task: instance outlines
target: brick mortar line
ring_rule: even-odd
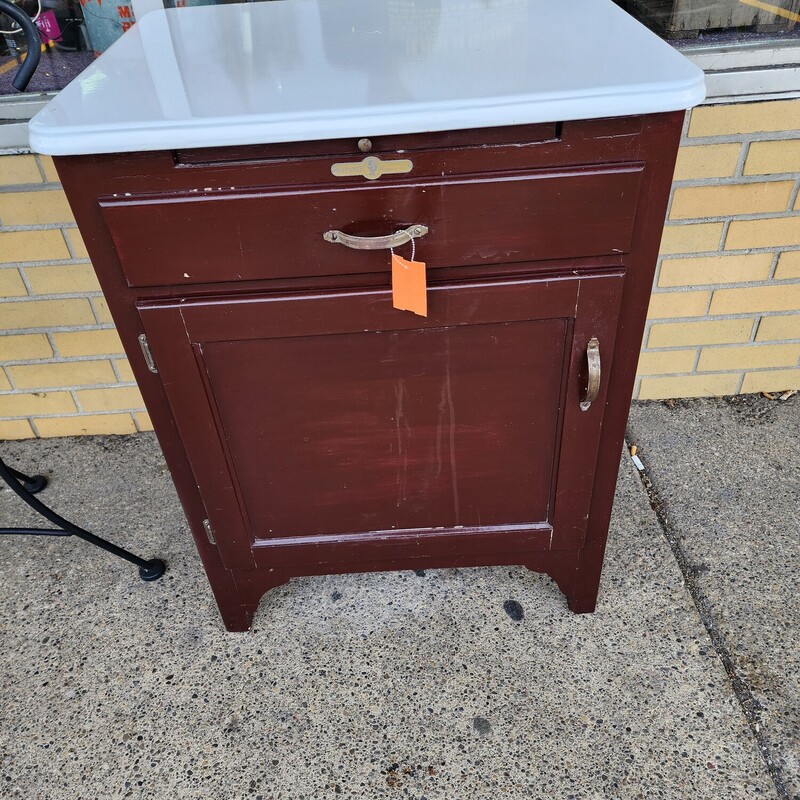
[[[91,264],[91,260],[84,258],[78,259],[60,259],[38,260],[16,261],[8,261],[0,263],[0,269],[24,269],[33,267],[48,266],[71,266],[79,264]]]
[[[24,285],[29,296],[34,296],[34,292],[29,280],[27,274],[25,270],[20,268],[17,271]],[[3,297],[2,300],[7,298]]]
[[[39,365],[45,366],[49,365],[65,363],[79,363],[91,361],[97,361],[126,358],[124,353],[112,353],[108,354],[98,354],[67,356],[58,355],[52,357],[8,360],[1,362],[2,366],[16,366]]]
[[[800,192],[800,176],[796,176],[795,184],[794,188],[790,194],[789,205],[789,210],[794,209],[798,196]],[[800,211],[800,209],[796,210]]]
[[[70,254],[72,260],[78,260],[79,257],[75,255],[75,249],[72,242],[70,237],[67,235],[67,231],[72,229],[68,228],[61,228],[62,236],[68,251]],[[90,259],[84,259],[89,263],[91,264]],[[73,229],[77,230],[77,228]]]
[[[766,346],[789,345],[800,344],[800,336],[791,339],[783,340],[770,340],[758,341],[750,340],[742,342],[708,343],[710,344],[692,343],[684,345],[672,345],[664,347],[658,347],[652,348],[648,346],[641,349],[641,353],[671,352],[684,351],[694,348],[709,349],[707,348],[720,349],[729,349],[737,347],[745,347],[756,349]]]
[[[687,110],[684,115],[681,131],[681,141],[687,137],[689,128],[691,122],[691,118],[692,114],[691,110]]]
[[[701,259],[705,260],[723,257],[740,257],[754,255],[764,255],[779,256],[783,253],[790,253],[800,251],[800,245],[794,244],[790,245],[766,247],[708,251],[695,251],[683,253],[669,253],[659,254],[658,259],[659,264],[666,261],[681,261]]]
[[[714,298],[715,290],[709,290],[708,295],[705,311],[705,316],[711,316],[710,312],[711,308]],[[655,292],[651,292],[651,295],[656,294],[661,294],[662,292],[660,290]]]
[[[96,297],[103,297],[102,291],[96,290],[88,290],[84,292],[67,292],[59,294],[43,294],[13,297],[6,297],[0,296],[0,303],[20,303],[33,302],[47,300],[72,299],[88,299]]]
[[[776,251],[775,255],[770,266],[770,269],[768,279],[771,282],[775,281],[775,275],[777,270],[777,266],[781,255],[780,251]]]
[[[92,324],[77,326],[70,326],[66,325],[58,326],[44,326],[29,328],[10,329],[0,330],[0,342],[3,336],[20,336],[40,334],[47,335],[51,333],[80,333],[91,332],[101,330],[115,330],[113,327],[109,328],[107,323],[103,323],[103,327],[96,324]],[[126,353],[121,353],[112,357],[124,357]]]
[[[0,398],[4,397],[24,395],[47,394],[57,392],[67,392],[100,389],[133,388],[139,388],[136,382],[124,381],[126,382],[87,384],[71,384],[33,387],[22,388],[18,387],[12,387],[12,389],[0,391]]]
[[[731,283],[685,283],[678,286],[654,286],[651,294],[679,294],[683,292],[715,291],[719,289],[762,289],[766,286],[792,286],[800,281],[800,278],[767,278],[759,281],[739,281]],[[762,313],[753,311],[752,313]]]
[[[752,142],[750,141],[742,141],[738,158],[733,177],[740,178],[744,176],[744,170],[747,158],[749,157],[750,149]]]
[[[772,756],[772,749],[763,732],[765,725],[759,713],[760,706],[745,678],[740,675],[724,636],[715,623],[712,605],[695,581],[694,570],[687,555],[681,546],[679,537],[670,524],[658,489],[650,476],[645,463],[645,470],[638,473],[652,509],[680,570],[685,585],[713,647],[728,676],[730,683],[768,773],[781,800],[792,800],[781,773]],[[626,444],[629,450],[632,439],[630,428],[626,431]]]
[[[794,370],[798,368],[797,363],[790,365],[763,367],[755,367],[747,368],[739,367],[723,370],[694,370],[690,372],[682,371],[681,372],[637,373],[643,378],[679,378],[694,377],[698,376],[707,377],[723,375],[738,375],[751,374],[761,372],[771,372],[787,370]]]
[[[144,405],[140,406],[132,406],[111,411],[87,411],[76,403],[75,410],[63,411],[49,413],[45,412],[39,413],[33,412],[29,412],[25,414],[14,414],[4,417],[0,417],[0,421],[27,419],[31,419],[43,417],[47,417],[51,419],[68,416],[79,416],[82,414],[106,414],[123,413],[126,411],[145,411]]]
[[[732,221],[730,217],[725,217],[722,221],[723,224],[718,247],[720,252],[724,251],[725,245],[726,245]],[[710,307],[710,300],[709,302],[709,309]]]
[[[675,227],[675,222],[679,226],[682,224],[696,224],[720,222],[752,221],[800,217],[800,210],[792,210],[774,211],[769,211],[753,213],[731,214],[721,214],[712,216],[679,218],[671,218],[665,221],[665,227]],[[775,245],[775,247],[780,247],[780,245]]]
[[[33,423],[34,420],[43,419],[61,419],[65,418],[72,419],[78,419],[87,415],[96,416],[119,414],[132,414],[141,412],[147,410],[143,408],[132,408],[126,409],[95,411],[87,412],[83,411],[75,412],[66,412],[58,414],[38,414],[23,416],[3,417],[0,422],[7,421],[17,421],[24,420]]]
[[[37,183],[3,184],[0,188],[0,194],[14,194],[31,192],[50,191],[57,191],[64,192],[61,183],[44,181]]]
[[[678,284],[671,286],[654,286],[651,294],[662,294],[677,293],[688,290],[692,291],[707,290],[711,291],[720,290],[731,288],[744,288],[753,287],[758,288],[758,285],[781,286],[790,286],[800,281],[800,278],[778,278],[770,277],[756,281],[746,281],[748,280],[714,283]],[[771,271],[774,272],[775,264],[771,264]]]
[[[34,159],[43,182],[46,183],[51,182],[47,175],[45,167],[41,156],[37,154],[34,154]],[[53,182],[61,189],[61,182]]]
[[[756,338],[761,325],[762,317],[756,316],[753,321],[749,338],[747,343],[758,343]],[[784,341],[782,340],[766,340],[769,341]]]
[[[682,227],[695,224],[701,224],[707,221],[719,221],[723,220],[734,221],[747,216],[753,217],[757,219],[767,219],[776,218],[780,219],[788,217],[800,216],[800,209],[789,212],[785,211],[773,212],[760,212],[759,214],[743,215],[734,214],[722,215],[718,215],[715,217],[697,217],[674,219],[665,219],[664,227]],[[778,247],[782,247],[782,245],[773,245],[770,247],[757,248],[763,250]],[[798,247],[800,244],[794,243],[788,246]],[[747,251],[748,248],[741,248]]]
[[[725,187],[767,183],[774,183],[795,181],[797,173],[793,171],[747,175],[717,176],[702,178],[690,178],[674,180],[672,185],[675,189],[692,188],[701,188],[711,186],[721,186]]]
[[[82,293],[69,292],[59,293],[38,294],[32,289],[26,275],[23,274],[23,282],[30,294],[24,295],[0,295],[0,303],[12,303],[16,301],[49,301],[63,299],[73,300],[78,299],[89,299],[103,294],[96,290],[87,290]]]
[[[78,267],[91,266],[91,261],[85,258],[81,259],[76,259],[69,261],[63,260],[57,263],[50,261],[7,261],[0,265],[0,271],[7,269],[15,269],[19,270],[38,269],[42,267]],[[98,289],[92,289],[93,292],[98,293]]]
[[[60,230],[64,229],[71,230],[77,230],[77,226],[74,221],[66,220],[48,223],[32,223],[10,224],[4,224],[0,222],[0,234],[5,233],[32,232],[37,232],[49,230]]]
[[[673,181],[670,188],[667,206],[665,213],[664,221],[663,226],[665,227],[669,219],[672,212],[672,208],[674,200],[675,194],[675,185]]]
[[[134,381],[126,381],[118,383],[78,384],[80,385],[71,384],[60,386],[37,387],[21,388],[14,388],[0,391],[0,398],[16,395],[43,394],[47,394],[55,392],[79,391],[99,389],[138,388],[138,384]]]
[[[15,364],[8,362],[3,362],[3,367],[36,366],[52,366],[66,364],[76,364],[100,362],[111,362],[109,361],[124,359],[124,356],[116,355],[104,355],[100,356],[80,356],[57,360],[23,362]],[[35,388],[21,389],[14,387],[13,391],[21,391],[27,393],[37,392],[39,388],[43,390],[50,388],[69,389],[84,386],[96,387],[117,386],[128,384],[133,385],[137,385],[135,381],[118,381],[111,383],[101,382],[83,385],[68,384],[60,385],[57,387],[41,387]],[[7,390],[4,392],[0,392],[0,395],[10,392]],[[12,375],[6,373],[10,380]]]
[[[786,129],[785,130],[773,131],[730,133],[713,135],[691,136],[687,135],[681,138],[680,147],[688,149],[693,146],[698,146],[720,144],[751,144],[755,142],[770,142],[791,141],[800,138],[800,129]]]
[[[703,258],[726,255],[744,255],[770,253],[800,250],[800,244],[792,244],[790,245],[775,245],[767,247],[741,248],[732,248],[728,250],[722,250],[692,251],[672,253],[660,253],[658,258],[671,260],[703,257]],[[688,220],[672,220],[667,227],[678,228],[697,223]]]
[[[716,291],[730,289],[746,289],[772,287],[785,287],[800,284],[800,278],[794,278],[772,279],[768,278],[763,280],[753,281],[744,281],[728,283],[717,283],[689,284],[671,287],[654,286],[651,292],[652,295],[677,294],[694,291]]]
[[[115,326],[111,323],[104,323],[100,324],[64,325],[43,326],[36,328],[19,329],[9,330],[10,329],[0,330],[0,338],[4,335],[30,335],[30,333],[46,333],[83,332],[89,332],[99,330],[116,330]]]
[[[95,301],[100,300],[105,300],[105,296],[100,293],[99,298],[96,294],[90,298],[88,298],[90,307],[95,319],[96,324],[99,325],[106,324],[101,319],[101,315],[100,310],[98,306]]]
[[[122,378],[121,373],[118,367],[119,358],[111,360],[112,365],[112,369],[116,377],[118,382],[123,385],[129,383]],[[127,360],[127,355],[123,357]],[[133,384],[138,386],[136,383]]]

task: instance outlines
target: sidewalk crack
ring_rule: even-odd
[[[711,605],[695,581],[698,569],[692,565],[680,544],[678,534],[672,529],[657,488],[649,476],[646,464],[639,453],[639,459],[645,469],[636,469],[658,523],[678,565],[689,593],[716,653],[726,672],[766,768],[774,785],[780,800],[793,800],[782,778],[780,769],[773,760],[771,748],[764,735],[764,724],[759,715],[761,705],[752,692],[747,682],[738,672],[731,652],[726,643],[723,635],[715,626]],[[626,449],[630,454],[630,443],[633,439],[630,432],[626,430]]]

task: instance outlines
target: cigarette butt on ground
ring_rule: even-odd
[[[631,444],[630,449],[630,454],[633,462],[638,471],[643,472],[645,469],[643,463],[637,454],[638,450],[637,446]]]

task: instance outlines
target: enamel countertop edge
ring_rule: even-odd
[[[567,6],[554,6],[546,0],[501,0],[489,6],[459,4],[459,0],[396,0],[391,7],[383,0],[283,0],[269,3],[195,7],[148,13],[29,122],[29,143],[34,151],[53,156],[81,155],[290,142],[456,130],[668,112],[689,109],[705,100],[704,72],[608,0],[574,0]],[[378,33],[393,40],[407,57],[391,61],[366,33]],[[254,41],[243,56],[234,46],[246,30]],[[290,39],[277,57],[269,48]],[[531,34],[531,21],[542,24]]]
[[[205,122],[203,126],[151,125],[138,128],[100,127],[55,131],[33,118],[29,124],[29,140],[32,151],[52,156],[103,154],[118,152],[153,151],[185,148],[297,142],[342,138],[419,133],[541,123],[607,117],[607,95],[597,95],[589,98],[539,100],[497,107],[481,106],[482,116],[476,120],[476,108],[441,110],[430,120],[421,112],[413,116],[390,114],[365,116],[343,115],[339,118],[293,119],[268,121],[250,118],[217,122]],[[702,103],[705,98],[705,84],[701,73],[700,79],[680,92],[672,88],[667,99],[654,92],[630,96],[630,109],[612,116],[623,116],[684,110]],[[119,141],[124,135],[126,147],[120,150]]]

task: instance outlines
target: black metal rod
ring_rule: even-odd
[[[19,68],[12,82],[12,86],[19,91],[24,91],[28,84],[39,63],[41,54],[41,38],[37,27],[28,14],[17,6],[7,0],[0,0],[0,12],[10,17],[19,24],[25,36],[27,49],[25,60]]]
[[[56,513],[21,486],[10,468],[0,459],[0,476],[23,501],[50,522],[61,527],[64,531],[134,564],[144,569],[152,568],[153,562],[143,559],[124,549],[75,525]]]
[[[11,467],[7,467],[8,471],[16,478],[24,483],[29,484],[33,484],[36,480],[31,476],[29,476]]]
[[[36,528],[0,528],[0,535],[30,535],[53,536],[73,536],[71,532],[63,530],[55,530]]]

